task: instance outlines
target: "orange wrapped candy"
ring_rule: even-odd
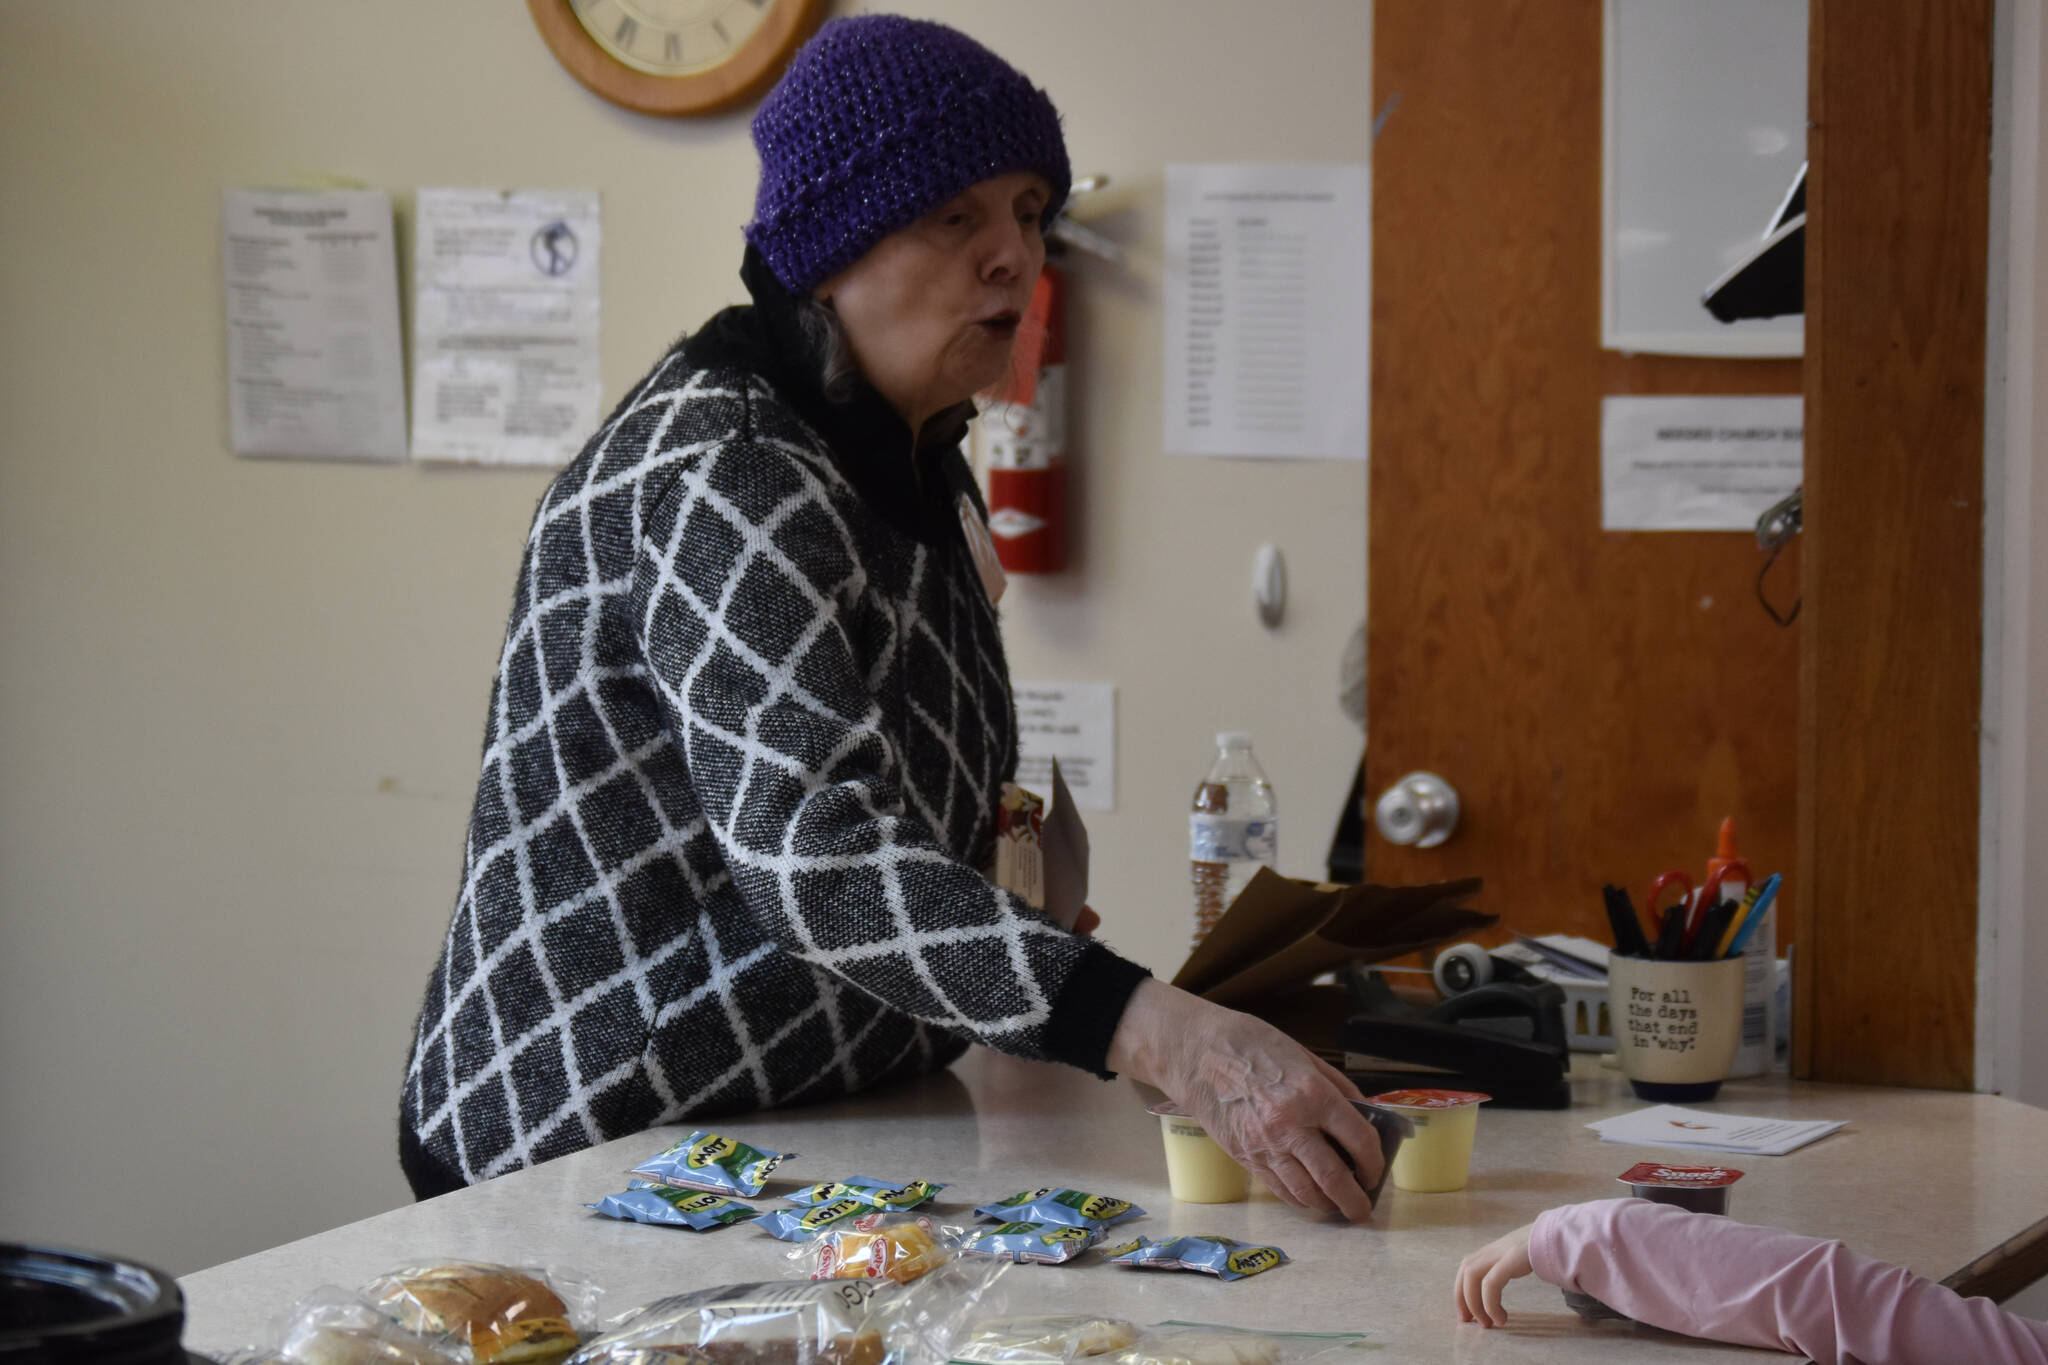
[[[875,1213],[839,1224],[823,1232],[815,1242],[816,1266],[810,1278],[817,1280],[837,1278],[885,1278],[905,1285],[944,1263],[952,1255],[935,1234],[930,1219],[899,1214]]]

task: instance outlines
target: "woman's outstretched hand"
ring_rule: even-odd
[[[1226,1151],[1281,1199],[1318,1212],[1338,1211],[1355,1222],[1369,1217],[1373,1207],[1365,1188],[1379,1183],[1385,1163],[1376,1131],[1350,1102],[1363,1097],[1347,1078],[1275,1027],[1249,1015],[1208,1002],[1150,978],[1133,993],[1110,1047],[1109,1065],[1163,1091],[1192,1114]]]

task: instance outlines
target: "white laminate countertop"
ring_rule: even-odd
[[[973,1206],[1037,1186],[1062,1185],[1134,1200],[1151,1214],[1117,1230],[1152,1237],[1205,1232],[1281,1246],[1293,1263],[1244,1281],[1107,1266],[1096,1252],[1066,1267],[1017,1266],[1000,1282],[1013,1311],[1102,1311],[1144,1322],[1188,1320],[1253,1327],[1367,1332],[1396,1359],[1459,1361],[1696,1360],[1704,1352],[1765,1356],[1610,1324],[1583,1325],[1552,1287],[1532,1277],[1509,1287],[1510,1327],[1493,1331],[1456,1323],[1450,1288],[1453,1268],[1467,1252],[1553,1205],[1626,1193],[1612,1177],[1642,1159],[1712,1161],[1714,1157],[1603,1143],[1583,1124],[1636,1107],[1619,1075],[1578,1057],[1571,1111],[1484,1110],[1470,1185],[1457,1193],[1417,1195],[1388,1188],[1371,1222],[1355,1226],[1298,1212],[1259,1191],[1244,1204],[1179,1205],[1167,1195],[1158,1127],[1138,1086],[975,1051],[948,1072],[832,1104],[723,1119],[704,1125],[765,1149],[793,1152],[768,1194],[857,1173],[891,1181],[925,1178],[951,1185],[927,1211],[939,1222],[969,1223]],[[607,1315],[683,1289],[796,1275],[786,1245],[745,1224],[703,1234],[601,1219],[583,1206],[626,1186],[624,1171],[691,1130],[688,1124],[657,1129],[186,1276],[188,1348],[208,1353],[273,1340],[272,1324],[296,1297],[325,1282],[353,1287],[400,1265],[459,1258],[572,1268],[604,1287]],[[2048,1218],[2048,1188],[2039,1158],[2048,1148],[2048,1112],[1995,1096],[1796,1083],[1779,1078],[1728,1083],[1711,1107],[1735,1113],[1848,1120],[1847,1129],[1788,1156],[1729,1159],[1748,1174],[1733,1190],[1732,1216],[1829,1237],[1939,1280]]]

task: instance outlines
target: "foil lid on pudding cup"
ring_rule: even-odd
[[[1730,1187],[1744,1176],[1744,1171],[1723,1166],[1684,1166],[1650,1162],[1639,1163],[1617,1177],[1619,1182],[1633,1186],[1709,1189]]]
[[[1368,1098],[1368,1103],[1397,1108],[1431,1110],[1453,1109],[1489,1101],[1492,1097],[1483,1093],[1434,1089],[1404,1089],[1380,1093]]]

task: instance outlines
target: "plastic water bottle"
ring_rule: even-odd
[[[1195,790],[1190,817],[1191,882],[1195,913],[1194,944],[1199,945],[1261,865],[1273,867],[1277,858],[1277,809],[1272,785],[1253,754],[1250,734],[1232,731],[1216,734],[1218,753],[1205,779]]]

